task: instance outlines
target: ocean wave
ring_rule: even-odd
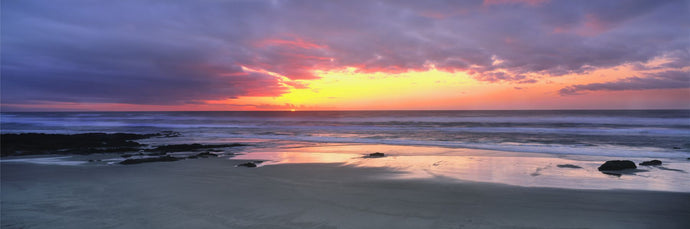
[[[67,156],[63,157],[53,157],[33,158],[11,159],[4,159],[0,160],[0,163],[28,163],[46,165],[69,165],[73,166],[77,165],[81,165],[87,163],[84,161],[80,161],[66,160],[70,158],[70,156]]]
[[[412,126],[425,125],[450,126],[485,125],[485,124],[504,125],[516,124],[521,125],[609,125],[632,126],[673,126],[690,127],[690,118],[687,111],[669,111],[667,115],[662,111],[649,112],[635,115],[624,112],[569,112],[563,111],[558,113],[533,111],[528,113],[516,111],[492,112],[405,112],[297,112],[293,113],[275,112],[255,112],[251,113],[237,112],[201,112],[181,113],[175,112],[137,113],[31,113],[27,114],[9,113],[2,113],[0,120],[4,123],[23,123],[49,125],[70,125],[76,123],[108,123],[112,125],[155,124],[213,124],[217,125],[248,124],[258,125],[278,123],[282,125],[365,125],[408,125]]]
[[[34,125],[33,129],[46,129],[46,127],[65,128],[89,128],[102,131],[108,128],[121,128],[146,127],[165,129],[190,129],[207,128],[230,129],[264,129],[271,130],[276,129],[302,132],[317,131],[330,131],[335,133],[345,131],[363,132],[382,131],[388,132],[399,131],[431,131],[452,133],[515,133],[548,134],[595,135],[635,135],[658,136],[690,136],[690,126],[637,126],[625,125],[617,126],[613,125],[599,126],[595,125],[577,126],[570,126],[560,123],[549,126],[540,125],[536,126],[507,124],[501,125],[490,125],[483,123],[476,124],[460,123],[456,125],[440,125],[436,122],[432,123],[418,122],[403,123],[395,122],[373,123],[310,122],[310,123],[265,121],[261,122],[234,122],[230,123],[212,122],[196,122],[192,123],[179,121],[151,122],[139,122],[107,120],[75,120],[71,119],[65,120],[60,120],[29,118],[6,118],[1,121],[4,127],[15,125]],[[31,129],[31,127],[22,126],[17,128]]]
[[[684,153],[671,148],[690,149],[690,111],[484,111],[480,112],[448,111],[373,112],[363,111],[359,112],[114,112],[78,113],[1,113],[2,133],[60,133],[113,132],[154,133],[166,130],[178,131],[184,136],[203,136],[207,138],[249,138],[323,142],[336,142],[435,146],[562,154],[608,155],[613,156],[638,155],[644,156],[671,155],[677,156]],[[610,143],[616,147],[602,147]]]

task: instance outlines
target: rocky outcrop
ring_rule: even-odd
[[[100,133],[90,133],[67,135],[69,134],[51,134],[29,133],[21,134],[3,134],[0,138],[0,150],[2,156],[19,155],[58,154],[84,154],[103,153],[126,152],[136,151],[143,145],[133,141],[157,136],[156,134],[139,134],[117,133],[112,134]]]
[[[637,167],[634,162],[627,160],[610,160],[612,161],[607,161],[599,167],[598,168],[599,171],[612,171],[628,169],[636,169]]]
[[[238,164],[237,167],[247,167],[252,168],[257,167],[257,164],[262,162],[245,162],[247,163]]]
[[[649,161],[645,161],[641,163],[639,163],[639,165],[646,166],[655,166],[662,165],[662,162],[659,160],[653,160]]]
[[[385,157],[385,154],[384,153],[376,152],[374,153],[369,154],[365,157],[370,158],[378,158]]]

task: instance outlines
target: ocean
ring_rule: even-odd
[[[492,150],[514,152],[621,157],[690,158],[690,110],[521,110],[517,111],[302,111],[292,112],[286,111],[170,112],[52,112],[2,113],[0,119],[0,132],[5,133],[76,133],[99,132],[155,133],[163,131],[178,131],[188,142],[221,142],[227,139],[252,139],[256,140],[325,143],[357,143],[395,145],[430,146]]]

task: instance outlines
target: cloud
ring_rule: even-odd
[[[549,0],[484,0],[483,3],[485,5],[507,4],[526,4],[535,6],[538,5],[542,4],[548,1]]]
[[[529,79],[525,76],[523,75],[513,75],[503,72],[489,72],[485,73],[477,74],[474,78],[481,81],[486,81],[495,83],[498,82],[511,82],[521,84],[529,84],[538,82],[538,80],[534,79]]]
[[[664,71],[666,72],[652,73],[648,74],[644,77],[631,77],[611,82],[602,83],[582,84],[574,85],[563,88],[559,90],[559,94],[564,96],[581,94],[585,91],[612,91],[635,90],[666,89],[690,89],[690,72],[684,71]]]
[[[389,72],[423,71],[433,67],[448,72],[466,72],[476,79],[489,82],[533,83],[537,80],[525,77],[537,74],[552,76],[585,72],[626,64],[644,64],[656,58],[670,56],[678,60],[661,67],[680,68],[687,66],[690,30],[685,29],[690,18],[687,1],[547,1],[536,0],[450,1],[383,0],[377,1],[242,1],[139,1],[129,0],[102,2],[82,0],[65,0],[57,4],[34,0],[3,2],[1,15],[2,103],[30,103],[38,101],[126,103],[137,104],[191,104],[206,100],[218,100],[243,96],[279,96],[293,88],[306,88],[308,84],[298,81],[318,79],[314,71],[355,67],[361,72]],[[258,72],[245,72],[242,66],[282,75],[288,79]]]

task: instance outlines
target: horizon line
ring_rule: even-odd
[[[636,108],[632,109],[431,109],[427,110],[413,109],[370,110],[363,109],[361,110],[352,109],[354,110],[295,110],[288,109],[278,110],[134,110],[126,111],[104,110],[60,110],[26,111],[0,111],[0,113],[46,113],[50,112],[55,113],[86,112],[143,112],[141,113],[148,112],[361,112],[384,111],[669,111],[690,110],[690,108],[673,108],[651,109],[643,109]]]

